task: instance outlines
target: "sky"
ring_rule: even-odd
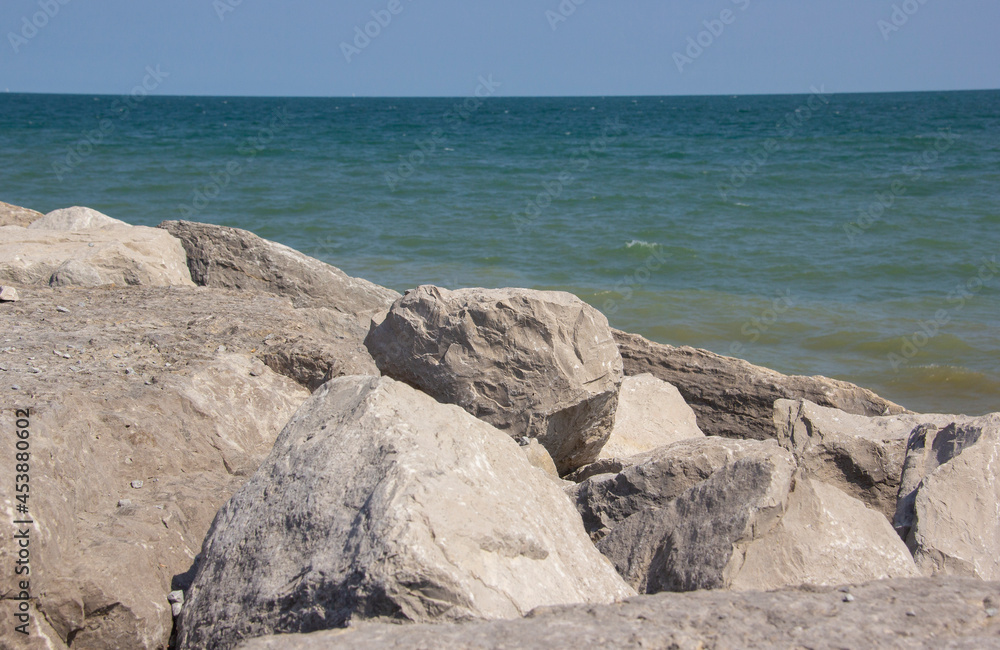
[[[0,92],[124,94],[143,84],[154,95],[363,96],[470,96],[486,81],[496,96],[677,95],[809,93],[814,86],[828,92],[877,92],[1000,88],[1000,2],[994,0],[459,0],[2,0],[0,7]]]

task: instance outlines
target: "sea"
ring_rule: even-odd
[[[512,286],[572,292],[604,313],[612,325],[664,343],[699,347],[792,374],[823,375],[860,384],[915,411],[981,414],[1000,410],[1000,91],[836,95],[819,86],[797,96],[640,97],[276,98],[0,94],[0,200],[45,212],[80,204],[134,224],[153,226],[167,219],[190,219],[247,229],[400,292],[425,283],[451,288]]]

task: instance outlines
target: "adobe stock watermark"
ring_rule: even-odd
[[[549,24],[552,31],[556,31],[559,24],[566,22],[577,10],[577,8],[584,4],[588,0],[562,0],[555,10],[546,10],[545,17]]]
[[[662,246],[657,244],[653,246],[651,254],[637,267],[629,274],[625,276],[615,284],[612,292],[620,296],[620,300],[608,298],[602,303],[601,310],[606,316],[613,316],[620,310],[620,304],[632,300],[635,289],[640,288],[650,281],[653,273],[659,270],[666,261],[666,256]]]
[[[36,3],[40,10],[35,12],[30,16],[23,16],[19,32],[8,32],[8,40],[15,54],[18,54],[21,48],[38,35],[59,12],[62,6],[68,5],[71,0],[40,0]]]
[[[128,94],[114,100],[110,108],[108,116],[100,119],[95,129],[82,133],[80,138],[66,149],[66,153],[52,162],[51,168],[58,181],[64,180],[65,176],[81,165],[101,144],[115,132],[119,124],[129,119],[132,113],[150,93],[159,87],[163,80],[169,77],[170,73],[161,71],[161,67],[158,63],[155,67],[147,66],[141,83],[134,86]]]
[[[462,102],[454,104],[444,115],[445,128],[437,127],[431,130],[429,138],[416,140],[414,149],[406,156],[400,155],[396,172],[386,172],[384,178],[389,189],[394,192],[404,180],[411,178],[424,163],[446,144],[448,137],[448,131],[453,131],[475,114],[482,105],[484,99],[493,95],[502,84],[494,80],[491,73],[485,77],[479,76],[479,82],[473,94]]]
[[[511,215],[517,234],[522,235],[526,229],[535,224],[545,209],[549,207],[553,201],[561,197],[564,189],[576,184],[577,178],[572,169],[582,172],[588,169],[598,154],[604,153],[609,145],[627,129],[618,118],[606,121],[600,135],[592,140],[585,146],[573,151],[567,166],[549,179],[542,182],[542,190],[525,202],[525,207],[519,211],[513,211]]]
[[[945,301],[951,307],[938,309],[931,319],[919,322],[919,329],[908,336],[901,337],[899,352],[888,352],[887,359],[894,372],[898,373],[900,368],[907,364],[937,336],[941,333],[943,327],[950,323],[954,313],[962,310],[968,301],[977,295],[1000,271],[996,253],[992,257],[983,259],[976,275],[957,285],[947,295]]]
[[[369,46],[374,39],[381,35],[382,31],[392,23],[394,17],[402,13],[405,8],[401,0],[389,0],[385,8],[371,11],[372,19],[363,25],[355,25],[353,43],[342,41],[339,45],[347,63],[351,63],[353,59]]]
[[[910,18],[916,14],[923,5],[927,4],[928,0],[905,0],[900,4],[893,4],[891,13],[888,20],[881,19],[877,21],[876,25],[880,31],[884,40],[888,42],[892,34],[898,31],[909,22]]]
[[[688,36],[687,45],[683,52],[675,51],[672,56],[679,73],[683,73],[685,66],[691,65],[697,59],[721,37],[727,28],[736,22],[739,14],[728,8],[721,11],[718,17],[710,20],[703,20],[702,25],[706,28],[693,36]],[[743,12],[750,6],[752,0],[729,0]]]
[[[745,337],[744,342],[734,342],[730,345],[729,352],[734,355],[739,355],[745,352],[749,345],[756,343],[762,335],[778,322],[781,316],[794,306],[794,295],[787,289],[783,292],[778,292],[770,306],[762,310],[760,314],[751,318],[744,322],[741,328],[741,334]]]
[[[224,22],[226,15],[234,11],[242,4],[243,0],[213,0],[212,5],[221,23]]]
[[[233,182],[252,167],[259,152],[265,150],[281,129],[287,124],[289,117],[287,107],[282,107],[274,110],[267,124],[259,129],[255,135],[244,139],[236,149],[241,158],[233,158],[218,170],[210,173],[208,182],[192,191],[190,202],[178,205],[178,212],[181,219],[189,219],[199,213],[222,194]]]
[[[908,188],[902,180],[897,179],[892,182],[887,192],[875,192],[874,201],[859,209],[858,219],[843,226],[850,243],[855,243],[858,235],[862,234],[883,218],[886,212],[894,207],[898,198],[905,194]],[[910,160],[911,164],[903,166],[901,173],[914,183],[938,161],[939,155],[948,151],[960,137],[948,130],[939,132],[932,147],[919,154],[915,154]]]
[[[719,182],[717,188],[722,199],[728,200],[731,192],[743,187],[751,177],[769,162],[771,155],[781,150],[782,143],[777,137],[771,137],[766,140],[740,164],[730,168],[730,176],[728,184]],[[785,140],[791,139],[801,127],[817,113],[819,109],[829,105],[830,99],[826,96],[825,87],[822,83],[818,89],[814,85],[810,89],[811,93],[807,101],[792,112],[785,115],[778,125],[778,136]]]

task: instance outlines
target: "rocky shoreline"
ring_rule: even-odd
[[[14,428],[14,408],[31,410],[31,571],[28,598],[6,580],[0,612],[0,646],[21,648],[604,647],[1000,647],[1000,413],[981,417],[912,413],[860,387],[827,378],[790,376],[702,350],[664,345],[611,329],[603,315],[571,294],[520,289],[443,289],[424,285],[400,295],[246,231],[180,220],[145,229],[81,207],[41,214],[0,203],[0,391],[6,431]],[[0,464],[6,518],[15,521],[14,464]],[[0,547],[0,564],[13,567],[17,550],[9,541]],[[20,602],[29,602],[27,636],[18,631]],[[14,438],[5,435],[5,458],[14,458]]]

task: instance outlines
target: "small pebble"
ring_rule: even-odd
[[[996,617],[999,613],[1000,615],[1000,609],[993,607],[995,608],[990,608],[986,610],[986,613],[987,617],[991,618]]]
[[[89,244],[88,242],[88,247],[94,247],[95,245],[95,243],[91,242]]]
[[[914,617],[916,616],[916,612],[912,610],[908,610],[905,614],[909,617]]]
[[[13,385],[11,386],[12,390],[20,390],[20,389],[19,385]]]
[[[853,602],[855,599],[854,595],[847,593],[843,598],[843,602]]]
[[[143,481],[141,480],[133,480],[135,481],[131,481],[130,486],[133,488],[138,489],[143,487]]]
[[[63,306],[57,306],[56,309],[58,312],[65,313],[70,313],[70,310]]]
[[[125,369],[125,373],[126,375],[130,375],[134,374],[134,370],[130,367],[128,367]]]
[[[183,602],[176,602],[171,604],[172,616],[176,618],[179,616],[183,608]]]
[[[176,590],[168,593],[167,599],[169,603],[184,603],[184,592],[181,590]]]
[[[117,504],[117,507],[122,508],[126,508],[132,506],[132,502],[128,499],[120,499]]]

